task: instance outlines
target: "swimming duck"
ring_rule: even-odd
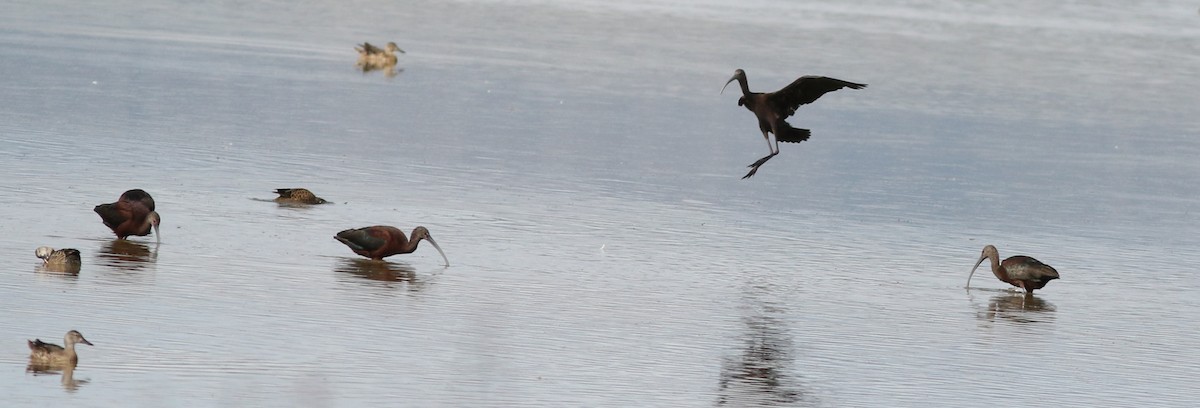
[[[280,196],[274,199],[275,202],[284,203],[315,204],[324,204],[328,202],[326,200],[316,196],[309,190],[301,188],[296,188],[292,189],[276,189],[274,192]]]
[[[54,344],[43,342],[39,339],[32,340],[28,341],[28,345],[31,351],[30,357],[31,361],[48,364],[55,363],[69,363],[73,365],[78,362],[78,357],[75,350],[75,343],[82,343],[90,346],[94,345],[87,340],[77,330],[72,330],[67,332],[64,338],[65,348]]]
[[[70,248],[55,250],[52,247],[42,246],[35,249],[35,255],[44,261],[43,265],[48,269],[64,272],[78,272],[81,267],[81,262],[80,251]]]
[[[358,65],[393,65],[397,63],[396,51],[402,54],[406,52],[401,49],[393,42],[389,42],[385,48],[380,48],[365,42],[355,47],[359,54]]]

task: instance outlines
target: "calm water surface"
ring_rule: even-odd
[[[1200,77],[1200,16],[1191,2],[899,2],[509,1],[449,2],[115,4],[91,7],[41,2],[10,4],[0,20],[0,168],[0,227],[0,392],[7,406],[960,406],[1196,406],[1200,371],[1198,247],[1200,232]],[[869,83],[867,90],[836,92],[801,110],[791,123],[814,130],[810,142],[787,146],[751,180],[739,180],[747,165],[767,152],[750,115],[719,89],[736,67],[746,69],[752,90],[773,91],[805,73]],[[365,261],[331,238],[341,229],[377,224],[428,227],[451,259],[449,268],[430,247],[380,263]],[[968,293],[962,284],[984,244],[996,244],[1003,256],[1030,254],[1056,267],[1063,277],[1026,300],[982,270]],[[161,246],[151,236],[116,242],[90,209],[133,187],[153,193],[163,220]],[[81,365],[67,373],[27,373],[25,338],[60,339],[73,328],[96,344],[81,350]],[[353,43],[397,41],[405,50],[395,76],[354,70]],[[79,248],[85,264],[79,276],[43,272],[32,252],[39,245]],[[310,187],[336,204],[307,208],[266,203],[275,187]]]

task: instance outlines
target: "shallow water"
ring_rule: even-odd
[[[1194,102],[1200,14],[1187,2],[1153,2],[1132,6],[990,2],[823,3],[601,2],[579,0],[310,4],[119,4],[98,8],[40,3],[11,5],[0,21],[0,86],[8,102],[0,112],[0,203],[5,209],[0,251],[0,394],[10,406],[367,406],[993,406],[1028,400],[1051,406],[1193,406],[1197,398],[1197,261],[1200,112]],[[787,146],[752,179],[739,181],[747,165],[767,152],[749,113],[736,106],[736,88],[717,93],[734,68],[745,68],[752,90],[773,91],[804,73],[869,83],[868,89],[839,91],[801,109],[791,123],[814,130],[810,142]],[[450,267],[429,247],[379,263],[363,261],[331,237],[341,229],[371,225],[427,226],[448,254]],[[1063,277],[1027,300],[981,270],[967,293],[965,278],[984,244],[995,244],[1003,257],[1026,253],[1056,267]],[[161,246],[151,236],[116,242],[90,209],[133,187],[153,193],[163,220]],[[25,338],[55,339],[74,328],[93,342],[71,375],[27,373]],[[404,50],[395,76],[355,71],[353,43],[397,41]],[[39,245],[80,248],[85,258],[79,276],[41,272],[32,251]],[[335,204],[303,208],[266,202],[279,187],[308,187]]]

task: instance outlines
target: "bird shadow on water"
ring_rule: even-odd
[[[975,298],[968,292],[971,301],[977,310],[976,315],[980,320],[989,322],[1008,321],[1024,324],[1029,323],[1043,323],[1053,321],[1056,306],[1051,303],[1032,294],[1026,294],[1022,292],[1002,291],[1002,293],[990,297],[986,307],[976,303]]]
[[[101,246],[98,255],[98,264],[128,271],[137,271],[145,268],[147,264],[151,264],[157,261],[158,249],[157,243],[152,250],[148,245],[132,241],[120,239],[114,239]]]
[[[76,392],[81,385],[88,383],[88,380],[78,380],[74,378],[75,365],[50,365],[30,363],[26,368],[26,372],[35,376],[61,375],[61,384],[64,389],[69,392]]]
[[[408,265],[367,259],[351,258],[342,258],[333,270],[338,273],[356,277],[355,281],[372,285],[397,288],[402,287],[409,291],[416,292],[425,288],[431,281],[424,279],[419,279],[414,268]]]

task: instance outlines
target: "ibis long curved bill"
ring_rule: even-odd
[[[970,282],[971,278],[983,261],[987,259],[987,258],[988,257],[984,256],[980,258],[979,259],[976,264],[975,264],[968,277],[968,280],[966,286],[968,289],[970,286]]]
[[[159,214],[156,212],[151,212],[151,214],[147,217],[150,221],[153,228],[156,240],[156,244],[161,244],[161,240],[160,227],[161,220]]]
[[[444,259],[445,266],[450,266],[448,259],[444,252],[431,236],[427,234],[424,239],[430,243],[439,253]]]
[[[731,77],[722,88],[720,94],[723,94],[723,91],[727,88],[729,84],[736,80],[739,77],[736,75],[732,77]]]

